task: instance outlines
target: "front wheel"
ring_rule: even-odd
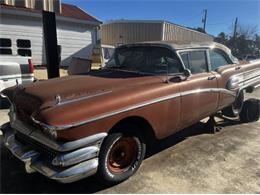
[[[101,181],[107,184],[115,184],[123,181],[127,179],[133,175],[137,170],[140,166],[143,159],[145,155],[146,146],[142,137],[136,133],[130,134],[116,133],[112,133],[106,138],[102,144],[99,156],[98,176]]]

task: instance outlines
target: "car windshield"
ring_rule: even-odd
[[[174,52],[167,48],[155,46],[134,46],[130,47],[124,46],[126,47],[121,47],[116,49],[114,54],[108,62],[104,68],[109,68],[123,70],[155,74],[165,74],[168,70],[168,73],[179,73],[183,70],[180,62]]]

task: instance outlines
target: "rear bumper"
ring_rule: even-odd
[[[30,83],[35,81],[35,79],[34,74],[22,74],[22,84],[25,84]]]
[[[12,129],[8,123],[4,128],[2,128],[4,135],[4,142],[5,146],[9,149],[12,154],[25,163],[25,168],[28,173],[31,173],[36,171],[51,179],[55,180],[62,183],[70,183],[92,175],[96,173],[98,166],[98,155],[100,146],[102,141],[104,137],[97,142],[91,144],[87,144],[87,146],[64,152],[55,151],[55,156],[50,157],[46,157],[42,152],[19,141],[16,137],[16,130]]]

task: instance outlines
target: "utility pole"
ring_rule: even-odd
[[[48,79],[59,77],[59,63],[60,65],[59,56],[59,51],[57,51],[62,49],[60,48],[58,48],[57,41],[56,21],[56,17],[54,12],[42,11],[43,31],[45,47],[46,59],[47,64],[47,69]]]
[[[205,9],[204,12],[204,18],[202,20],[203,25],[203,29],[206,33],[205,29],[206,27],[207,15],[207,9]]]
[[[236,17],[234,28],[234,31],[233,38],[235,38],[237,33],[237,28],[238,18]]]

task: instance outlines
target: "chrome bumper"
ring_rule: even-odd
[[[93,142],[86,143],[86,145],[82,147],[78,148],[73,147],[73,150],[64,152],[56,151],[56,155],[52,160],[43,155],[43,153],[33,148],[28,145],[22,143],[16,139],[15,134],[15,130],[9,125],[11,124],[7,124],[2,127],[1,128],[4,134],[4,143],[6,147],[10,150],[12,154],[25,163],[26,172],[31,173],[36,171],[42,174],[51,179],[58,181],[62,183],[70,183],[92,175],[96,173],[98,165],[98,157],[99,149],[103,139],[106,135],[104,132],[102,137],[99,135],[100,139]]]

